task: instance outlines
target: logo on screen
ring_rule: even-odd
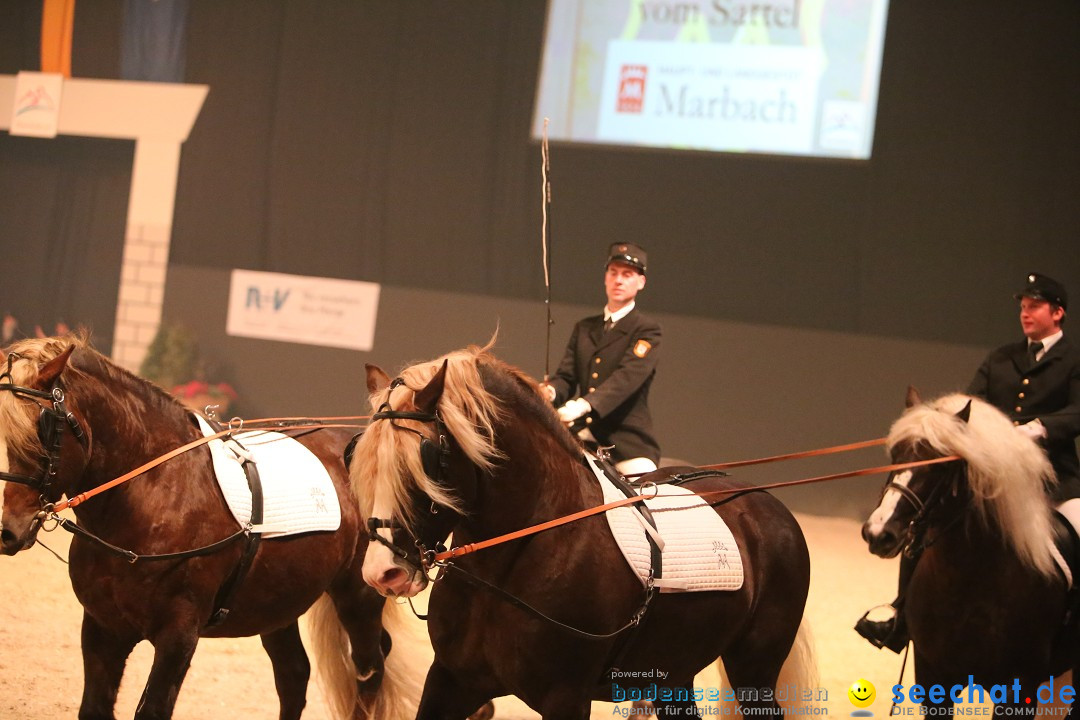
[[[647,67],[643,65],[623,65],[620,70],[616,112],[625,113],[642,113],[643,105],[647,72]]]

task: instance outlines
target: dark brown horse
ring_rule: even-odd
[[[799,633],[809,581],[809,558],[801,530],[785,506],[764,492],[750,492],[715,505],[740,545],[746,577],[740,590],[650,594],[629,568],[600,514],[456,559],[433,588],[429,608],[429,631],[435,651],[417,718],[461,719],[492,697],[515,694],[546,718],[588,718],[591,701],[657,696],[657,711],[692,716],[695,695],[708,695],[708,688],[692,688],[695,674],[721,657],[732,686],[743,695],[742,705],[767,713],[779,710],[772,690]],[[455,544],[464,545],[602,504],[601,489],[582,464],[582,450],[541,396],[534,381],[477,347],[405,369],[395,384],[378,368],[368,368],[373,407],[382,408],[359,442],[350,470],[363,512],[382,540],[370,543],[364,566],[364,579],[389,596],[413,596],[429,582],[421,559],[452,531]],[[736,487],[730,481],[715,477],[690,484],[693,490],[708,491]],[[643,612],[640,625],[619,629]]]
[[[1072,668],[1075,683],[1080,648],[1074,632],[1062,632],[1066,610],[1066,584],[1051,555],[1052,517],[1046,489],[1055,479],[1045,455],[1031,440],[1017,433],[1008,418],[987,403],[962,395],[950,395],[925,405],[909,392],[909,410],[893,425],[887,442],[894,462],[901,463],[958,455],[963,459],[898,472],[888,479],[880,504],[863,526],[863,535],[875,555],[893,558],[903,550],[918,556],[901,604],[914,647],[916,682],[923,686],[941,685],[946,692],[939,705],[951,706],[956,685],[965,689],[956,695],[966,698],[970,676],[988,692],[998,685],[996,704],[1032,709],[1039,703],[1038,685]]]
[[[394,717],[403,710],[395,701],[400,690],[384,663],[391,643],[382,623],[386,601],[361,581],[361,565],[367,541],[347,480],[342,454],[351,432],[328,428],[302,433],[296,438],[316,455],[334,480],[342,510],[339,530],[263,539],[222,623],[209,627],[217,595],[240,562],[247,539],[243,536],[201,556],[153,561],[150,556],[204,548],[235,534],[239,529],[216,486],[207,447],[198,447],[75,507],[78,527],[115,547],[146,557],[134,562],[79,532],[70,545],[70,578],[83,609],[82,640],[84,686],[79,718],[111,718],[126,660],[136,644],[145,638],[154,645],[154,661],[135,717],[169,718],[199,638],[260,635],[273,667],[283,720],[300,718],[311,669],[300,638],[297,618],[315,604],[312,633],[321,659],[329,659],[326,673],[334,706],[342,717]],[[162,390],[114,365],[77,338],[27,340],[10,347],[14,360],[0,386],[0,551],[9,556],[32,546],[46,516],[42,506],[87,491],[201,436],[186,410]]]

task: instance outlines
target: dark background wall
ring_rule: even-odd
[[[1080,4],[1070,0],[1018,3],[1001,0],[893,0],[888,21],[875,145],[871,161],[857,162],[553,146],[553,296],[566,315],[552,336],[561,347],[573,317],[600,306],[603,248],[614,239],[640,242],[650,250],[651,270],[643,305],[661,314],[668,329],[656,401],[664,446],[701,463],[882,434],[908,381],[939,389],[962,387],[985,349],[1019,334],[1010,294],[1030,269],[1050,273],[1080,294],[1079,205],[1074,198],[1080,179]],[[349,368],[346,381],[328,386],[321,375],[303,399],[317,399],[311,412],[357,398],[363,354],[225,338],[221,288],[231,267],[373,281],[385,284],[374,358],[392,367],[486,338],[506,307],[529,308],[501,323],[505,341],[532,323],[506,352],[539,375],[543,333],[538,146],[528,138],[546,9],[543,0],[322,1],[192,0],[188,20],[187,81],[210,84],[210,95],[183,151],[165,316],[196,322],[211,353],[221,352],[254,411],[300,412],[298,395],[284,387],[305,367]],[[24,141],[1,134],[0,303],[40,304],[40,314],[76,281],[27,286],[41,270],[29,247],[59,242],[58,230],[43,226],[27,235],[25,218],[62,212],[20,179],[27,162],[9,162]],[[74,75],[117,78],[120,0],[79,0],[76,18]],[[21,0],[0,6],[0,72],[15,72],[33,56],[24,26],[36,3]],[[58,184],[82,152],[74,147],[33,157]],[[120,239],[107,222],[87,223],[76,217],[88,248],[115,248]],[[123,220],[124,201],[113,196],[92,209]],[[692,437],[714,426],[725,435],[719,448]],[[89,163],[82,172],[109,182],[111,163]],[[96,276],[107,303],[116,281],[105,270]]]

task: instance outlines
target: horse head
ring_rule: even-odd
[[[427,382],[413,391],[402,378],[393,381],[378,367],[367,365],[368,388],[376,411],[372,418],[372,424],[358,442],[350,472],[361,499],[370,540],[363,567],[364,580],[384,595],[410,597],[422,591],[428,583],[427,572],[461,513],[462,499],[459,488],[449,487],[451,466],[462,463],[461,454],[452,451],[456,444],[441,416],[439,406],[445,390],[448,362],[444,360]]]
[[[862,527],[862,535],[872,553],[884,558],[893,558],[906,548],[912,553],[923,531],[935,517],[955,517],[965,501],[960,497],[965,491],[963,476],[956,463],[945,463],[893,471],[889,474],[876,507]],[[944,457],[947,453],[935,448],[933,444],[921,438],[906,438],[893,442],[890,434],[889,451],[892,464],[904,464]],[[923,404],[915,387],[908,387],[905,405],[907,412]],[[953,415],[957,423],[968,423],[971,401]]]
[[[5,371],[0,377],[0,553],[11,555],[32,546],[52,507],[74,484],[86,465],[90,446],[89,429],[74,398],[66,395],[62,376],[77,345],[56,339],[27,340],[12,347]]]
[[[1053,566],[1046,544],[1050,525],[1046,486],[1053,483],[1053,472],[1044,453],[1034,442],[1014,430],[1013,423],[1000,411],[979,399],[953,393],[924,404],[913,389],[909,389],[906,412],[891,427],[887,444],[893,463],[901,464],[947,458],[954,455],[960,459],[893,471],[886,482],[879,503],[862,528],[862,535],[873,554],[892,558],[902,550],[919,552],[925,531],[932,526],[941,533],[956,523],[987,529],[992,537],[1004,538],[1022,560],[1044,571]]]

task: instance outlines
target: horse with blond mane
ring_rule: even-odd
[[[592,700],[612,701],[621,689],[634,685],[665,716],[693,716],[704,689],[693,687],[695,674],[720,658],[743,708],[759,714],[780,714],[775,688],[784,662],[791,654],[791,680],[808,691],[810,666],[806,633],[800,631],[809,581],[809,558],[801,530],[789,511],[777,499],[714,474],[686,483],[694,492],[737,491],[712,504],[737,539],[746,579],[738,590],[654,594],[629,568],[600,514],[471,553],[444,565],[430,595],[428,622],[435,655],[422,696],[417,718],[461,719],[491,698],[513,693],[546,718],[587,718]],[[432,557],[449,534],[462,546],[604,504],[600,486],[583,464],[583,450],[541,395],[536,382],[481,348],[473,347],[404,369],[395,382],[379,369],[368,365],[368,385],[376,414],[358,443],[349,471],[372,537],[363,568],[365,579],[387,596],[412,597],[426,587]],[[641,479],[660,482],[674,471],[666,468]]]
[[[143,638],[154,644],[154,661],[135,715],[140,720],[170,718],[199,638],[260,635],[273,667],[282,720],[298,720],[305,705],[310,669],[296,619],[313,605],[312,632],[333,709],[342,718],[399,718],[411,709],[403,702],[400,672],[387,665],[390,637],[383,624],[399,611],[361,581],[361,563],[368,542],[350,490],[342,455],[352,433],[344,428],[309,428],[294,437],[314,454],[332,478],[342,511],[338,530],[263,538],[229,601],[228,614],[215,626],[209,622],[245,551],[244,534],[224,503],[206,446],[197,447],[76,506],[69,569],[73,589],[83,607],[82,638],[84,685],[79,717],[83,720],[111,719],[127,657]],[[12,345],[0,388],[0,552],[10,556],[33,546],[55,503],[99,486],[202,436],[190,413],[163,390],[111,363],[77,337],[26,340]]]
[[[904,551],[917,560],[903,594],[902,609],[914,646],[916,681],[925,687],[942,685],[945,695],[925,701],[947,709],[960,699],[950,688],[966,688],[972,680],[986,689],[999,688],[996,696],[979,693],[997,704],[1030,710],[1047,697],[1037,692],[1038,685],[1071,669],[1079,677],[1080,646],[1074,622],[1067,621],[1070,608],[1064,571],[1055,560],[1054,534],[1062,532],[1048,499],[1048,490],[1056,480],[1046,454],[1030,439],[1016,432],[1010,419],[983,400],[955,394],[924,404],[913,391],[909,391],[908,410],[893,424],[886,442],[895,464],[959,456],[960,460],[907,469],[889,475],[879,504],[862,528],[872,553],[889,559]]]

